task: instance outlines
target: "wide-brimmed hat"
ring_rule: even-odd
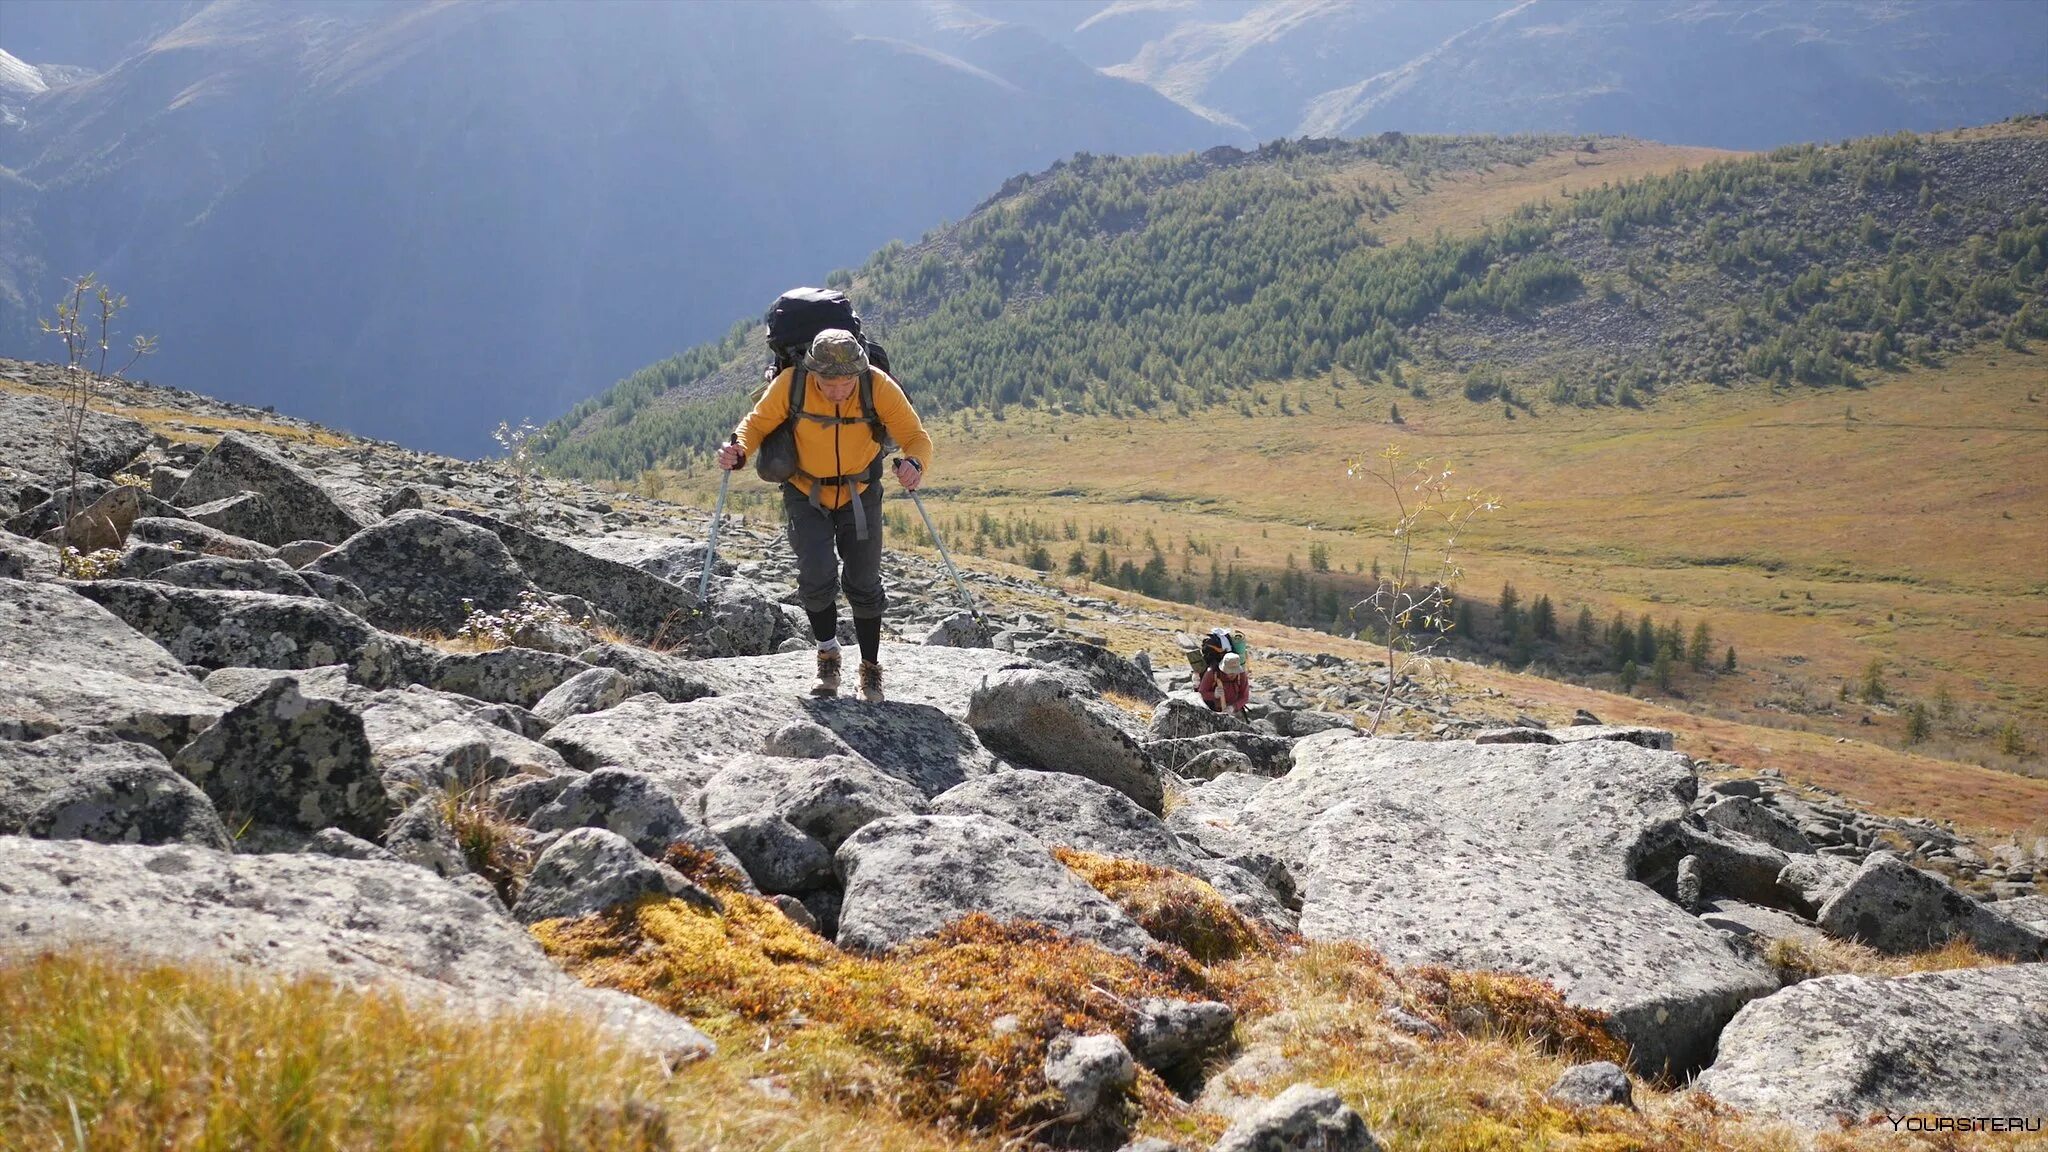
[[[823,377],[842,377],[857,376],[869,369],[870,365],[866,351],[860,340],[852,332],[841,329],[824,329],[814,337],[805,356],[805,368],[812,374]]]
[[[1245,671],[1244,658],[1236,652],[1230,652],[1223,657],[1220,664],[1220,669],[1223,674],[1232,675],[1240,675]]]

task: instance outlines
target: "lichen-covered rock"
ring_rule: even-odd
[[[717,908],[715,899],[674,870],[647,858],[619,835],[600,828],[577,828],[558,839],[542,853],[511,912],[522,923],[587,915],[649,895],[681,898],[704,908]]]
[[[990,638],[971,613],[962,611],[948,615],[929,631],[922,643],[931,647],[982,648],[990,647]]]
[[[573,657],[526,647],[507,647],[487,651],[446,654],[436,662],[424,682],[435,690],[460,694],[488,702],[511,704],[530,708],[573,677],[593,669]]]
[[[574,716],[601,711],[613,707],[634,695],[637,691],[629,679],[614,669],[586,666],[583,670],[558,684],[532,706],[533,712],[552,726]]]
[[[835,858],[845,886],[837,934],[840,947],[878,952],[930,934],[962,916],[980,911],[1000,920],[1027,919],[1127,955],[1144,955],[1152,939],[1112,903],[1055,859],[1045,844],[1014,826],[983,816],[911,816],[886,818],[866,825],[841,845]]]
[[[1727,796],[1711,804],[1702,811],[1702,817],[1707,823],[1749,836],[1785,853],[1813,853],[1814,847],[1791,821],[1747,797]]]
[[[1567,1070],[1545,1093],[1549,1099],[1577,1108],[1593,1108],[1610,1105],[1633,1108],[1632,1086],[1626,1071],[1611,1062],[1601,1061],[1577,1065]]]
[[[540,832],[589,827],[601,827],[622,837],[647,856],[658,859],[672,844],[683,844],[707,852],[737,875],[745,871],[720,838],[691,810],[686,810],[669,790],[647,775],[616,768],[602,768],[572,781],[556,798],[529,818],[528,826]]]
[[[985,815],[1022,829],[1049,845],[1073,847],[1087,852],[1135,860],[1188,873],[1197,871],[1194,858],[1162,820],[1119,791],[1079,776],[1054,772],[1017,770],[993,773],[964,783],[932,799],[930,812],[940,815]]]
[[[100,727],[126,738],[139,740],[171,753],[226,711],[226,703],[204,691],[174,655],[138,633],[116,616],[65,585],[0,579],[0,739],[30,740],[72,729]]]
[[[682,703],[718,694],[721,686],[706,679],[703,674],[704,664],[621,644],[609,643],[590,647],[576,654],[576,658],[589,666],[611,669],[625,677],[635,693],[651,693],[670,703]]]
[[[516,607],[522,592],[539,593],[498,537],[480,528],[430,511],[406,511],[348,537],[336,549],[307,565],[307,569],[350,579],[362,592],[372,607],[368,619],[381,628],[455,634],[467,620],[466,601],[481,610],[495,612]]]
[[[855,755],[850,747],[834,733],[822,726],[806,720],[797,720],[784,725],[771,734],[763,744],[761,752],[768,756],[806,759]]]
[[[924,814],[928,809],[923,791],[880,770],[862,757],[844,755],[805,760],[773,756],[740,756],[706,781],[697,799],[704,816],[714,826],[752,814],[772,814],[833,850],[867,823],[890,816]]]
[[[1205,1060],[1229,1047],[1237,1016],[1229,1005],[1214,1001],[1194,1002],[1153,998],[1140,1003],[1132,1036],[1132,1052],[1140,1062],[1172,1079],[1200,1070]]]
[[[391,821],[384,838],[384,847],[397,858],[446,878],[458,877],[467,874],[469,869],[461,847],[443,812],[443,797],[428,794],[418,799]]]
[[[267,559],[276,556],[275,549],[263,543],[236,536],[185,518],[146,516],[135,521],[128,534],[129,545],[148,544],[189,552],[188,560],[207,555],[239,559]]]
[[[1080,674],[1096,692],[1116,693],[1146,704],[1156,704],[1165,698],[1149,674],[1130,661],[1101,645],[1071,640],[1048,640],[1031,645],[1022,653],[1026,658],[1056,668],[1063,668]]]
[[[530,935],[473,896],[402,863],[341,859],[315,854],[237,856],[188,847],[144,847],[0,837],[0,948],[15,950],[102,948],[117,940],[123,956],[327,978],[347,986],[378,987],[471,1012],[556,1009],[586,1014],[625,1039],[666,1056],[699,1056],[712,1050],[711,1042],[680,1018],[629,997],[587,990],[555,967]]]
[[[692,633],[697,607],[693,585],[688,589],[621,561],[596,556],[574,546],[487,515],[453,509],[445,514],[494,533],[533,581],[550,592],[573,594],[614,615],[621,630],[644,643],[677,643]]]
[[[54,547],[5,531],[0,531],[0,579],[54,580],[61,575],[59,552]]]
[[[336,828],[327,828],[315,833],[308,840],[302,852],[330,856],[343,859],[372,860],[394,863],[402,863],[396,855],[387,848]]]
[[[1082,776],[1120,791],[1145,809],[1157,813],[1163,805],[1163,793],[1159,775],[1110,705],[1078,695],[1066,680],[1035,669],[1007,669],[991,674],[971,698],[966,721],[983,743],[998,754],[1022,766]]]
[[[1332,734],[1301,741],[1294,771],[1262,788],[1235,813],[1233,831],[1283,857],[1301,888],[1301,932],[1312,939],[1350,939],[1372,944],[1396,961],[1521,972],[1554,982],[1572,1004],[1608,1011],[1646,1074],[1703,1064],[1715,1034],[1744,1002],[1777,989],[1778,980],[1766,966],[1634,877],[1649,849],[1668,844],[1689,813],[1697,782],[1685,758],[1610,740],[1549,746],[1379,741]]]
[[[1651,750],[1670,751],[1674,748],[1674,736],[1670,731],[1646,726],[1612,725],[1575,725],[1546,731],[1559,744],[1593,741],[1608,741],[1628,743]]]
[[[208,691],[238,705],[252,699],[280,679],[289,678],[298,682],[302,694],[340,700],[346,698],[352,689],[347,678],[347,665],[327,665],[301,670],[287,670],[233,667],[218,669],[208,674],[202,683]]]
[[[286,596],[312,597],[317,594],[301,575],[279,559],[248,560],[219,557],[199,557],[159,568],[149,577],[157,582],[198,589],[266,592]]]
[[[1858,1125],[1875,1115],[2036,1116],[2048,1110],[2048,964],[2019,965],[1921,973],[1891,978],[1839,975],[1808,980],[1744,1007],[1721,1034],[1716,1061],[1696,1080],[1695,1088],[1737,1108],[1816,1128],[1834,1129],[1841,1120]]]
[[[209,669],[232,667],[299,669],[346,663],[355,682],[377,686],[407,679],[421,661],[431,662],[435,655],[421,643],[381,632],[357,616],[323,600],[266,593],[191,589],[146,581],[100,580],[71,586],[165,648],[182,663]]]
[[[1248,723],[1232,714],[1212,711],[1198,700],[1172,695],[1159,700],[1155,706],[1147,731],[1146,739],[1150,741],[1173,740],[1212,735],[1216,733],[1249,731]]]
[[[331,826],[372,840],[381,838],[395,810],[379,775],[359,716],[337,701],[302,695],[295,680],[280,679],[250,701],[235,706],[173,757],[173,767],[204,790],[225,818],[238,825],[246,819],[272,827],[313,831]]]
[[[987,649],[930,647],[885,641],[878,651],[885,673],[889,702],[927,705],[964,720],[972,696],[987,676],[1004,668],[1039,667],[1009,653]],[[764,657],[691,661],[687,666],[698,680],[717,695],[780,694],[807,696],[815,678],[815,650],[807,643],[798,650]],[[1082,693],[1086,682],[1076,673],[1060,670],[1053,672]],[[847,666],[850,686],[852,666]]]
[[[0,460],[29,473],[53,478],[69,473],[70,427],[79,417],[56,395],[0,391]],[[154,434],[137,420],[90,408],[84,413],[77,444],[80,470],[98,477],[110,477],[149,447]]]
[[[295,569],[300,568],[333,550],[334,545],[323,541],[296,539],[277,547],[275,556]]]
[[[93,729],[58,733],[33,742],[0,740],[0,834],[52,839],[83,839],[106,843],[162,844],[183,843],[227,852],[233,844],[211,801],[155,750]]]
[[[1241,771],[1235,759],[1207,757],[1207,753],[1223,751],[1236,753],[1248,759],[1255,774],[1271,777],[1285,776],[1295,766],[1294,741],[1281,736],[1253,731],[1230,731],[1201,736],[1146,741],[1144,752],[1158,770],[1192,778],[1211,772]],[[1338,736],[1352,734],[1347,731]]]
[[[1137,1067],[1131,1053],[1117,1036],[1106,1034],[1083,1036],[1062,1032],[1049,1046],[1042,1070],[1047,1082],[1060,1095],[1068,1118],[1086,1118],[1111,1105],[1136,1083]]]
[[[1210,1152],[1302,1152],[1311,1148],[1319,1152],[1380,1152],[1380,1146],[1361,1116],[1344,1103],[1334,1091],[1298,1083],[1230,1126]]]
[[[259,493],[270,508],[275,531],[289,531],[289,538],[256,539],[273,546],[291,539],[314,539],[336,544],[365,529],[369,519],[341,504],[316,478],[249,436],[230,432],[195,466],[174,501],[188,509],[249,492]]]
[[[757,812],[714,825],[713,830],[737,859],[756,886],[766,893],[793,894],[817,888],[833,880],[833,854],[825,845],[791,825],[779,815],[768,812]]]
[[[1934,948],[1957,936],[1968,939],[1982,951],[2023,960],[2048,960],[2048,935],[1997,913],[1995,905],[1986,905],[1957,890],[1938,876],[1913,867],[1889,852],[1873,852],[1840,890],[1820,908],[1816,920],[1822,929],[1837,937],[1855,940],[1887,953],[1906,953]]]
[[[189,519],[235,536],[274,545],[284,542],[284,533],[269,502],[260,494],[250,490],[223,498],[185,507],[183,512]]]

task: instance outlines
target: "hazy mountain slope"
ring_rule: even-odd
[[[0,160],[39,191],[8,200],[7,257],[22,304],[0,303],[0,348],[36,350],[33,322],[64,275],[92,269],[132,298],[136,323],[169,336],[151,374],[169,382],[211,381],[235,399],[272,403],[370,435],[475,452],[496,420],[564,410],[588,385],[719,331],[735,300],[759,299],[964,210],[1004,177],[1075,150],[1138,151],[1198,146],[1217,130],[1142,87],[1101,76],[1025,30],[991,39],[975,64],[924,47],[857,35],[819,9],[792,5],[252,5],[214,3],[108,73],[28,100],[25,127],[0,136]],[[849,186],[825,192],[808,173],[833,173]]]
[[[1222,123],[1244,126],[1257,136],[1348,135],[1391,129],[1412,132],[1578,131],[1624,134],[1674,142],[1743,148],[1984,122],[2048,105],[2048,76],[2037,63],[2048,42],[2048,10],[2037,4],[1978,3],[1967,0],[1828,2],[1801,0],[1688,0],[1682,3],[1638,3],[1631,0],[1487,0],[1475,3],[1432,3],[1421,0],[1195,0],[1167,5],[1128,0],[1043,5],[1032,0],[965,0],[942,7],[1031,24],[1096,65],[1144,83]]]

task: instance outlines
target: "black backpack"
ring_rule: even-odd
[[[759,478],[779,485],[797,474],[794,428],[805,392],[806,372],[800,361],[819,332],[836,327],[853,333],[862,344],[872,366],[891,372],[889,357],[881,345],[862,335],[860,319],[849,298],[838,290],[802,287],[783,293],[766,312],[765,334],[771,358],[763,373],[769,385],[785,369],[795,368],[790,378],[788,409],[793,415],[764,438],[756,453],[755,468]],[[805,413],[800,417],[826,423],[862,422],[868,424],[877,442],[883,446],[865,478],[869,483],[880,477],[883,459],[893,447],[873,404],[873,372],[863,372],[858,389],[861,416],[853,418],[821,417]]]

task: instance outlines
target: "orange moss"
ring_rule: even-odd
[[[1270,949],[1275,942],[1268,931],[1232,907],[1225,898],[1206,882],[1176,871],[1131,860],[1090,853],[1064,846],[1054,848],[1054,856],[1100,891],[1155,938],[1178,947],[1202,964],[1212,964]]]

